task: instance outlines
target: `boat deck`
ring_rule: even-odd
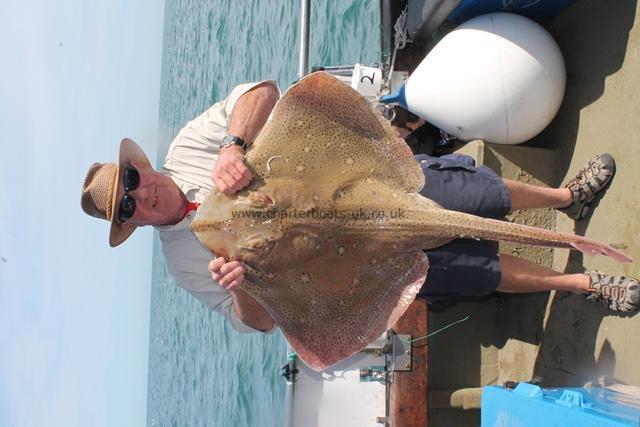
[[[518,255],[565,272],[580,272],[586,269],[596,269],[610,273],[640,277],[640,118],[640,20],[636,1],[579,0],[548,24],[564,55],[567,69],[567,89],[561,109],[549,127],[533,140],[521,146],[476,145],[467,147],[504,177],[557,187],[567,180],[595,154],[609,151],[617,160],[617,174],[610,188],[590,218],[576,223],[550,209],[514,213],[513,220],[582,235],[622,247],[637,263],[622,265],[601,257],[584,257],[578,252],[503,246],[503,252]],[[637,361],[640,353],[640,316],[618,316],[580,296],[559,292],[495,297],[489,301],[459,304],[441,313],[429,313],[429,329],[434,330],[469,315],[470,319],[430,339],[428,347],[429,371],[429,426],[479,425],[480,386],[537,379],[546,387],[578,386],[612,380],[640,386],[640,365]],[[395,69],[411,71],[424,56],[426,48],[410,46],[398,53]]]

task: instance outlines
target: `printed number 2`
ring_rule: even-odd
[[[373,85],[374,84],[375,72],[370,76],[363,75],[360,80],[361,83],[363,83],[365,79],[368,79],[371,85]]]

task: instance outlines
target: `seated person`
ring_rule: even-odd
[[[226,99],[216,104],[186,125],[171,143],[163,168],[155,172],[143,151],[129,138],[121,141],[118,163],[97,163],[91,166],[84,182],[81,204],[86,214],[111,222],[110,243],[114,247],[125,241],[138,226],[153,225],[158,229],[167,264],[177,283],[213,310],[222,314],[238,332],[272,332],[275,327],[274,321],[258,302],[242,290],[245,269],[241,262],[215,258],[201,246],[189,228],[198,204],[214,187],[226,194],[233,194],[248,185],[253,176],[243,161],[245,151],[265,123],[278,98],[276,82],[267,81],[237,86]],[[426,251],[430,261],[428,281],[418,295],[433,303],[463,296],[482,296],[496,291],[517,293],[556,290],[569,291],[603,303],[613,311],[636,312],[640,304],[640,290],[636,278],[612,276],[593,271],[576,274],[565,274],[553,271],[513,256],[498,253],[498,245],[494,242],[458,239],[444,246]],[[485,166],[475,167],[468,156],[453,155],[436,158],[422,154],[417,156],[428,184],[420,193],[447,208],[490,218],[501,218],[511,209],[554,207],[562,210],[576,220],[582,219],[612,179],[615,168],[613,158],[606,154],[595,157],[563,188],[545,188],[502,179]]]

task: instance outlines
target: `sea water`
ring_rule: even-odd
[[[279,376],[279,367],[286,362],[286,343],[279,331],[272,335],[239,335],[227,326],[222,317],[209,311],[198,301],[176,285],[168,272],[156,236],[154,240],[153,281],[152,285],[147,423],[153,426],[279,426],[283,424],[284,379]],[[218,100],[224,98],[237,83],[275,78],[283,91],[296,80],[298,67],[300,2],[296,0],[166,0],[165,9],[160,112],[160,137],[157,164],[161,165],[171,140],[183,125]],[[379,61],[379,2],[372,0],[311,0],[310,65],[370,64]]]

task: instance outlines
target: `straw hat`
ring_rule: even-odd
[[[123,189],[119,193],[119,188],[124,188],[119,185],[123,175],[122,170],[132,162],[144,164],[151,166],[147,157],[141,148],[131,139],[126,138],[121,141],[117,163],[94,163],[90,168],[85,179],[82,192],[81,205],[84,212],[91,216],[109,221],[111,225],[109,239],[110,246],[115,247],[122,243],[132,234],[136,227],[123,227],[117,220],[117,206],[122,197]]]

